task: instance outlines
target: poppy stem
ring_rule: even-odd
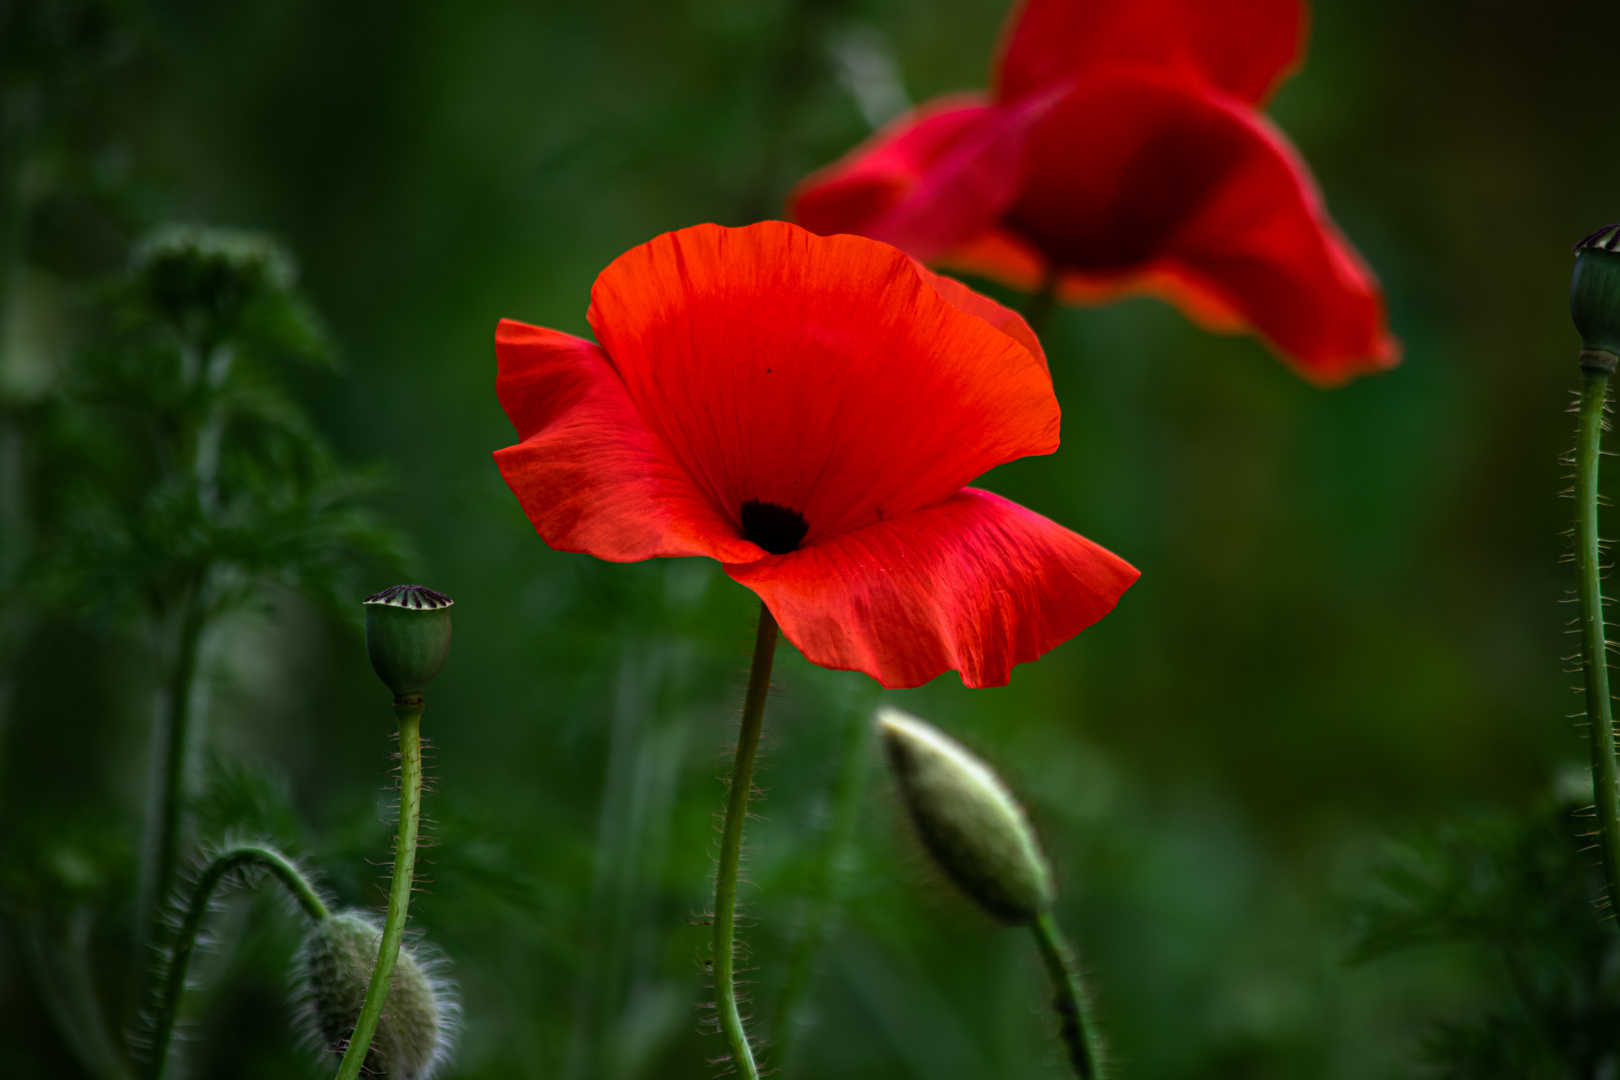
[[[1038,917],[1031,928],[1053,987],[1053,1005],[1059,1019],[1060,1029],[1075,1076],[1082,1080],[1107,1080],[1106,1058],[1090,995],[1071,947],[1051,913],[1047,912]]]
[[[420,739],[420,719],[425,705],[420,693],[396,698],[394,706],[399,725],[401,771],[399,819],[394,866],[386,917],[378,955],[359,1017],[339,1067],[336,1080],[356,1080],[369,1053],[401,947],[413,881],[420,811],[422,778]]]
[[[174,1029],[186,983],[189,965],[204,918],[210,909],[214,892],[225,878],[235,870],[255,865],[269,872],[281,882],[313,921],[319,922],[329,917],[329,911],[316,890],[295,864],[273,848],[254,844],[233,846],[220,853],[206,868],[194,888],[177,936],[154,1026],[147,1075],[152,1080],[159,1080],[165,1072]]]
[[[1590,351],[1582,353],[1583,384],[1578,407],[1577,443],[1575,452],[1577,521],[1574,539],[1578,578],[1578,595],[1588,734],[1592,757],[1592,772],[1597,844],[1601,857],[1609,905],[1620,903],[1620,777],[1617,773],[1615,734],[1612,713],[1601,580],[1601,541],[1598,534],[1599,466],[1608,385],[1616,362],[1613,353]]]
[[[1039,338],[1043,335],[1055,307],[1057,292],[1061,276],[1061,267],[1054,261],[1047,264],[1041,281],[1036,292],[1032,293],[1024,312],[1025,321]]]
[[[716,1009],[739,1074],[745,1080],[758,1080],[758,1068],[739,1012],[735,984],[735,907],[743,834],[778,633],[777,622],[762,602],[755,645],[724,818],[719,866],[717,871],[712,960]]]

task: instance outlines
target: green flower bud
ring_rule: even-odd
[[[295,283],[291,260],[273,240],[250,232],[179,224],[161,227],[138,243],[131,257],[137,286],[149,309],[187,333],[213,342],[236,335],[255,308],[283,300]]]
[[[1055,898],[1052,872],[1024,811],[1005,784],[988,765],[950,737],[920,719],[891,708],[881,708],[877,714],[889,762],[904,803],[922,841],[942,871],[980,907],[995,918],[1012,925],[1028,924],[1049,909]]]
[[[402,947],[362,1075],[383,1080],[426,1080],[448,1060],[454,1039],[457,1005],[448,982],[438,974],[436,961],[423,962],[414,949]],[[306,937],[300,957],[305,1018],[311,1040],[332,1053],[342,1055],[359,1017],[379,950],[382,932],[380,921],[366,913],[350,909],[318,922]]]
[[[1582,366],[1596,365],[1612,371],[1620,354],[1620,225],[1610,225],[1593,233],[1575,246],[1576,264],[1571,284],[1571,315],[1583,343]]]
[[[400,584],[366,599],[366,638],[369,657],[378,676],[399,699],[420,695],[439,673],[447,658],[451,642],[451,598],[420,586]]]

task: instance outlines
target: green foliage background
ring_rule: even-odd
[[[1620,156],[1605,49],[1620,33],[1620,8],[1600,1],[1318,0],[1308,61],[1271,110],[1313,165],[1334,215],[1382,276],[1407,357],[1400,369],[1327,393],[1305,385],[1250,340],[1208,337],[1155,301],[1058,312],[1047,343],[1065,423],[1060,452],[998,469],[985,484],[1107,545],[1144,571],[1115,614],[993,691],[965,691],[953,675],[885,699],[937,722],[995,760],[1028,800],[1064,883],[1060,914],[1088,961],[1124,1075],[1134,1080],[1425,1076],[1421,1047],[1430,1030],[1512,1008],[1508,976],[1487,951],[1445,942],[1351,965],[1354,914],[1390,836],[1543,803],[1584,754],[1566,667],[1563,468],[1576,344],[1564,307],[1573,241],[1620,214]],[[150,226],[175,219],[266,230],[285,241],[340,356],[338,372],[293,371],[293,390],[347,463],[385,465],[395,482],[378,507],[417,547],[416,580],[456,597],[456,649],[430,697],[432,880],[412,914],[462,984],[466,1025],[455,1077],[706,1077],[721,1040],[702,1031],[700,958],[722,768],[751,636],[752,596],[703,561],[618,566],[546,550],[499,479],[489,455],[513,436],[494,399],[492,329],[502,315],[582,333],[591,279],[615,255],[667,228],[774,216],[789,185],[868,131],[827,43],[887,42],[911,99],[983,85],[1002,0],[495,0],[443,5],[5,0],[0,5],[0,258],[10,279],[0,336],[0,396],[18,418],[49,398],[75,341],[77,306]],[[842,912],[822,957],[792,1076],[958,1079],[1062,1075],[1034,951],[953,900],[905,835],[874,759]],[[301,851],[343,903],[380,905],[390,816],[385,771],[393,718],[354,628],[290,592],[272,591],[213,638],[197,768],[199,831],[254,830]],[[63,879],[113,913],[139,833],[152,686],[138,641],[104,624],[59,614],[22,645],[0,753],[0,845],[13,898],[0,931],[0,1076],[81,1076],[25,967],[17,896]],[[757,1012],[769,1016],[822,833],[843,730],[878,698],[867,679],[816,670],[787,650],[768,723],[764,802],[747,866]],[[285,975],[300,925],[272,899],[240,897],[218,916],[193,1009],[191,1076],[319,1076],[330,1068],[296,1047]],[[89,931],[92,962],[116,984],[116,914]]]

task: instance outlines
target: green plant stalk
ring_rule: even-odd
[[[204,619],[200,597],[189,597],[182,616],[177,653],[166,693],[163,756],[163,782],[160,789],[159,827],[152,901],[155,910],[161,906],[170,888],[178,867],[183,817],[185,806],[186,757],[189,746],[193,691]]]
[[[827,829],[818,879],[807,902],[807,912],[802,931],[793,949],[770,1029],[773,1041],[775,1070],[785,1070],[802,1020],[803,1005],[815,973],[816,962],[828,932],[837,915],[843,895],[846,864],[854,847],[867,778],[870,746],[876,730],[863,697],[863,706],[852,710],[842,742],[832,802],[832,818]]]
[[[1620,904],[1620,777],[1617,768],[1601,582],[1600,543],[1598,532],[1598,484],[1602,429],[1608,386],[1614,366],[1613,354],[1591,352],[1582,354],[1583,383],[1578,408],[1577,444],[1575,453],[1577,520],[1574,549],[1578,573],[1578,597],[1588,732],[1591,751],[1596,834],[1610,905]]]
[[[282,883],[312,920],[319,922],[329,917],[328,909],[314,888],[295,865],[280,853],[268,847],[248,844],[234,846],[220,853],[206,868],[194,888],[176,940],[164,990],[155,1020],[147,1076],[154,1080],[161,1078],[165,1070],[172,1036],[185,986],[190,961],[214,892],[227,875],[241,867],[257,865],[266,870]]]
[[[1053,988],[1053,1005],[1059,1019],[1061,1036],[1066,1046],[1075,1076],[1083,1080],[1107,1080],[1106,1058],[1089,993],[1068,942],[1051,913],[1047,912],[1038,917],[1031,928]]]
[[[378,956],[359,1017],[337,1072],[337,1080],[356,1080],[370,1049],[403,939],[409,901],[414,882],[414,872],[421,799],[420,719],[425,704],[420,695],[396,699],[394,708],[398,717],[401,764],[401,793],[394,869],[385,923]]]
[[[768,609],[762,602],[754,652],[728,794],[717,874],[712,965],[716,1010],[739,1075],[746,1080],[758,1080],[759,1073],[738,1007],[735,983],[735,908],[743,834],[779,627]]]
[[[151,966],[148,949],[161,940],[169,895],[178,868],[186,802],[186,762],[189,749],[193,691],[205,618],[202,585],[196,582],[186,589],[180,605],[175,649],[166,678],[153,738],[147,816],[134,931],[136,944],[131,958],[136,967],[131,985],[136,990],[129,1006],[140,1009],[149,999]]]
[[[1040,283],[1036,291],[1032,293],[1023,313],[1026,322],[1038,337],[1042,336],[1055,308],[1057,293],[1061,277],[1061,267],[1055,262],[1050,262],[1045,269]]]

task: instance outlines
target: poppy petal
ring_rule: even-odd
[[[543,539],[555,550],[587,553],[609,561],[635,561],[658,556],[708,555],[723,561],[749,561],[766,555],[713,509],[641,419],[605,354],[593,343],[559,332],[504,319],[497,329],[497,396],[523,441],[494,453],[498,468]]]
[[[1060,274],[1057,297],[1065,303],[1087,306],[1107,304],[1127,295],[1151,296],[1173,305],[1197,325],[1210,332],[1234,334],[1250,329],[1247,321],[1224,300],[1166,269],[1155,269],[1103,277],[1068,272]],[[1000,227],[984,233],[938,260],[945,268],[996,280],[1031,294],[1042,286],[1050,261],[1026,239]]]
[[[1113,66],[1154,68],[1161,78],[1205,84],[1249,104],[1263,102],[1302,62],[1307,21],[1301,0],[1028,0],[1011,14],[991,79],[999,101],[1014,101],[1066,78],[1088,77]]]
[[[1043,368],[1049,370],[1047,358],[1036,334],[1021,315],[951,277],[933,272],[920,263],[914,263],[918,274],[945,299],[960,310],[984,320],[1021,343],[1041,364]]]
[[[1286,137],[1261,115],[1224,95],[1195,94],[1131,75],[1085,82],[1041,120],[1028,141],[1029,171],[1019,201],[1004,218],[1007,227],[1068,270],[1065,286],[1073,294],[1099,296],[1132,288],[1156,290],[1176,298],[1209,325],[1248,325],[1306,374],[1321,383],[1337,383],[1357,373],[1390,367],[1399,359],[1399,346],[1388,333],[1381,291],[1373,275],[1331,222],[1307,167]]]
[[[953,304],[919,274],[912,259],[890,246],[857,236],[821,237],[786,222],[765,222],[737,230],[705,225],[662,236],[623,255],[600,274],[593,291],[590,321],[643,420],[720,514],[744,532],[743,505],[773,505],[798,517],[804,544],[942,501],[995,464],[1056,449],[1060,416],[1045,366],[1018,339]]]
[[[806,177],[788,196],[789,215],[798,223],[820,235],[858,234],[889,243],[927,260],[990,227],[1016,196],[1020,176],[1021,140],[1031,118],[986,105],[977,95],[953,95],[927,104],[898,119],[834,163]]]
[[[727,574],[760,594],[789,640],[812,662],[825,667],[863,671],[890,688],[919,686],[947,670],[959,670],[965,686],[1004,686],[1015,664],[1032,661],[1103,617],[1138,576],[1137,570],[1105,549],[1021,506],[983,490],[965,489],[945,502],[746,566],[726,565]]]

